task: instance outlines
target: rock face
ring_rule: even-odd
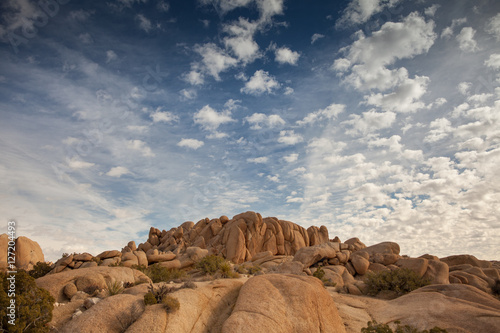
[[[56,274],[50,274],[36,280],[37,286],[42,288],[48,290],[57,302],[63,302],[68,300],[65,290],[66,286],[71,283],[75,285],[78,291],[86,291],[87,288],[94,288],[101,289],[106,286],[106,281],[116,281],[126,283],[149,282],[149,278],[139,271],[123,267],[102,267],[97,267],[74,270],[63,272]]]
[[[18,269],[31,270],[36,263],[40,262],[44,262],[44,256],[41,248],[38,243],[24,236],[19,236],[15,241],[15,264]],[[7,234],[0,234],[0,269],[7,269],[7,254],[9,239]]]
[[[277,275],[271,274],[253,277],[242,287],[232,314],[225,322],[222,329],[222,333],[252,332],[281,332],[285,333],[292,332],[302,333],[325,332],[345,332],[344,326],[332,299],[319,280],[315,278],[292,275]]]

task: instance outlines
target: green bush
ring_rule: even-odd
[[[248,266],[244,264],[243,264],[235,267],[235,272],[239,273],[240,274],[246,274],[253,275],[261,271],[263,269],[258,265],[252,265]]]
[[[5,273],[0,273],[0,312],[2,331],[17,333],[23,332],[34,333],[41,333],[50,331],[47,325],[52,318],[53,305],[55,301],[48,291],[40,288],[36,285],[34,278],[24,271],[19,271],[15,274],[9,275]],[[13,298],[16,302],[15,325],[9,324],[8,309]],[[9,297],[9,289],[10,281],[6,279],[11,276],[15,276],[15,297]]]
[[[219,269],[220,265],[224,263],[225,259],[222,257],[214,255],[210,255],[203,258],[199,261],[196,264],[196,268],[200,269],[203,273],[211,275],[215,274]]]
[[[124,290],[122,283],[120,281],[110,280],[111,281],[106,281],[106,291],[109,297],[110,296],[117,295],[117,294],[121,294]]]
[[[500,296],[500,279],[496,279],[493,286],[492,287],[492,293],[497,296]]]
[[[203,258],[196,263],[195,267],[201,270],[204,274],[213,275],[214,277],[229,278],[238,278],[239,276],[238,272],[233,271],[230,262],[226,260],[222,257],[215,255],[210,255]]]
[[[399,296],[405,294],[422,287],[430,284],[430,281],[421,277],[411,270],[406,268],[403,268],[391,271],[371,272],[366,275],[365,283],[367,284],[368,290],[368,295],[374,296],[383,291],[394,291]]]
[[[180,308],[180,305],[179,300],[169,295],[164,295],[161,302],[164,306],[165,309],[167,313],[172,313],[176,311]]]
[[[183,280],[186,276],[186,272],[178,269],[169,269],[161,266],[157,264],[154,264],[146,268],[142,267],[133,267],[141,271],[151,279],[155,283],[164,282],[168,282],[174,280]]]
[[[145,305],[152,305],[157,304],[157,301],[153,293],[149,292],[144,295],[144,301]]]
[[[312,275],[322,281],[324,286],[335,287],[336,285],[336,283],[332,282],[331,279],[329,279],[325,278],[325,272],[321,266],[319,266]]]
[[[435,327],[429,330],[425,330],[421,331],[416,328],[409,325],[401,326],[399,321],[394,322],[397,326],[395,332],[386,324],[377,323],[376,321],[370,321],[367,323],[367,327],[361,329],[361,333],[447,333],[447,331],[438,327]]]
[[[30,276],[31,276],[36,279],[44,276],[49,273],[52,269],[51,265],[45,262],[39,262],[34,265],[33,269],[28,272]]]

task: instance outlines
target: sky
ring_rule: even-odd
[[[493,0],[418,1],[398,0],[305,1],[293,0],[74,0],[1,0],[0,7],[0,214],[6,233],[8,220],[17,221],[17,233],[39,242],[48,260],[57,260],[63,252],[89,252],[95,255],[105,250],[122,248],[128,241],[145,242],[150,227],[168,230],[186,221],[235,215],[249,210],[295,222],[304,227],[326,225],[332,238],[339,236],[342,241],[356,236],[368,246],[385,240],[399,243],[403,254],[418,256],[426,253],[441,256],[470,253],[482,259],[499,259],[500,217],[500,2]]]

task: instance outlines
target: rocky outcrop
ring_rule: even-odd
[[[30,270],[39,262],[44,262],[44,255],[42,250],[38,243],[24,236],[21,236],[16,239],[14,243],[15,251],[15,264],[17,269]],[[7,258],[9,238],[8,234],[0,234],[0,269],[7,269]]]
[[[106,288],[106,282],[114,281],[132,284],[142,282],[150,282],[149,278],[139,271],[123,267],[102,267],[97,267],[67,271],[56,274],[49,274],[36,280],[37,285],[42,288],[48,290],[57,302],[64,302],[69,300],[65,292],[68,292],[68,284],[72,284],[76,287],[77,291],[87,292],[90,290],[100,290]]]
[[[254,277],[247,282],[241,289],[238,299],[230,317],[226,320],[222,328],[222,333],[247,332],[281,332],[285,333],[292,332],[302,333],[319,332],[345,332],[344,326],[332,299],[319,280],[315,278],[292,275],[277,275],[271,274]],[[266,304],[265,308],[262,304]]]

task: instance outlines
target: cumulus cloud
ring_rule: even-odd
[[[500,13],[489,19],[486,27],[486,31],[491,34],[495,36],[498,41],[500,41]]]
[[[127,148],[132,150],[139,151],[143,156],[148,157],[154,157],[155,155],[152,151],[151,149],[144,141],[140,140],[131,140],[127,142]]]
[[[433,4],[433,5],[425,9],[424,12],[427,16],[429,16],[433,17],[438,9],[440,8],[440,5],[438,4]]]
[[[500,54],[491,54],[490,56],[484,63],[486,66],[495,69],[500,69]]]
[[[383,94],[379,93],[370,95],[365,97],[365,103],[368,105],[373,105],[387,111],[393,111],[405,113],[408,112],[414,112],[419,109],[424,107],[426,105],[419,100],[427,92],[427,86],[430,81],[428,77],[422,76],[416,76],[415,79],[408,78],[398,86],[394,92],[387,94]]]
[[[457,87],[459,91],[462,95],[467,95],[469,90],[472,86],[472,83],[470,82],[461,82]]]
[[[345,48],[346,56],[335,60],[332,68],[345,76],[344,81],[356,88],[362,90],[376,89],[383,91],[408,80],[408,71],[404,68],[388,70],[387,66],[392,65],[398,59],[412,58],[416,55],[427,52],[433,44],[436,36],[433,30],[435,25],[433,21],[428,22],[416,12],[410,14],[400,22],[387,22],[379,30],[374,32],[371,36],[367,37],[362,33],[358,33],[358,39],[352,44]]]
[[[212,108],[208,105],[206,105],[201,109],[195,113],[193,118],[195,123],[199,125],[204,129],[210,131],[216,131],[220,125],[236,121],[231,117],[231,113],[229,110],[225,110],[218,112]]]
[[[294,145],[303,142],[303,137],[300,135],[295,133],[294,130],[282,130],[284,131],[280,131],[280,137],[278,138],[278,142],[281,143],[288,145]]]
[[[431,129],[428,133],[427,135],[424,139],[425,142],[436,142],[446,137],[451,133],[452,129],[451,123],[448,119],[444,118],[440,118],[431,122],[429,126]]]
[[[278,115],[268,115],[261,113],[255,113],[250,116],[246,117],[245,120],[252,126],[249,128],[256,130],[261,129],[264,127],[272,128],[279,127],[285,125],[286,122]]]
[[[192,85],[200,85],[204,83],[204,78],[202,73],[201,72],[194,69],[189,72],[184,74],[183,73],[182,79],[183,77],[183,80],[191,84]]]
[[[461,19],[456,19],[452,20],[452,22],[451,26],[444,28],[441,34],[441,38],[445,38],[447,39],[451,37],[455,28],[464,24],[467,22],[467,18],[459,18]]]
[[[269,175],[268,174],[266,178],[272,182],[278,183],[280,182],[279,175],[275,175],[273,176]]]
[[[254,158],[247,158],[247,162],[251,163],[262,164],[269,162],[268,161],[268,157],[258,157]]]
[[[279,82],[272,76],[268,72],[261,70],[257,70],[243,88],[240,89],[241,92],[252,95],[260,95],[264,93],[272,93],[276,89],[280,87]]]
[[[336,27],[339,28],[346,24],[348,25],[365,23],[374,15],[381,12],[386,8],[390,8],[398,4],[399,0],[352,0],[344,11],[342,16],[336,23]]]
[[[95,165],[94,163],[86,162],[75,157],[67,161],[68,165],[71,169],[87,169]]]
[[[112,167],[106,174],[107,176],[119,178],[124,175],[128,174],[132,174],[131,173],[126,167],[118,166],[116,167]]]
[[[225,71],[232,67],[236,66],[238,61],[234,58],[227,54],[224,50],[212,43],[207,44],[195,46],[195,50],[202,58],[201,62],[203,71],[212,76],[216,81],[220,81],[220,73]],[[195,71],[191,71],[188,75],[188,79],[196,84],[201,81],[200,80],[199,72]]]
[[[167,123],[171,123],[179,120],[178,116],[177,116],[170,112],[166,111],[161,111],[161,108],[157,108],[155,112],[151,113],[150,116],[152,119],[154,123],[164,122]]]
[[[345,111],[345,105],[341,104],[337,104],[333,103],[324,109],[317,110],[305,116],[303,120],[297,121],[297,125],[301,126],[318,122],[334,119],[341,113]]]
[[[297,65],[300,55],[298,52],[293,51],[288,48],[284,47],[275,50],[275,61],[281,64],[284,64]]]
[[[458,41],[460,49],[465,52],[474,52],[478,50],[477,43],[474,39],[474,36],[476,32],[473,28],[469,27],[464,27],[461,31],[456,37],[457,42]]]
[[[349,126],[352,128],[346,130],[346,134],[351,135],[358,135],[360,134],[365,135],[369,133],[375,132],[379,130],[391,127],[394,122],[396,118],[396,113],[392,112],[377,112],[373,110],[362,112],[362,115],[353,114],[349,116],[350,119],[341,123]]]
[[[186,138],[182,138],[177,144],[177,146],[182,147],[190,148],[191,149],[196,150],[203,146],[204,144],[204,142],[196,139]]]
[[[106,63],[108,63],[117,59],[118,58],[116,53],[114,51],[110,50],[109,49],[106,53]]]
[[[139,28],[141,29],[145,31],[145,32],[149,32],[152,28],[153,27],[151,21],[142,14],[137,14],[136,17],[137,22],[138,20]]]
[[[311,44],[313,44],[318,40],[325,37],[325,35],[317,33],[316,33],[312,35],[311,40]]]
[[[293,162],[297,161],[299,154],[295,153],[293,153],[289,155],[283,157],[284,160],[289,163],[293,163]]]

